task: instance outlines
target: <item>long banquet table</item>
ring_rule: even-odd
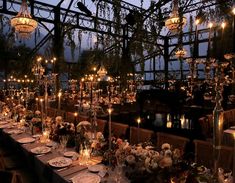
[[[24,144],[20,144],[17,140],[27,137],[31,137],[31,135],[27,133],[15,134],[11,135],[7,133],[10,129],[1,129],[0,132],[0,137],[9,148],[13,149],[22,156],[22,160],[20,161],[25,161],[25,163],[27,162],[28,167],[34,172],[39,183],[62,183],[71,182],[70,179],[80,173],[84,173],[89,171],[88,170],[87,166],[79,164],[78,160],[73,161],[72,165],[68,167],[64,168],[56,168],[52,167],[48,164],[48,160],[53,159],[53,158],[62,156],[64,156],[55,149],[52,149],[49,153],[41,155],[36,155],[31,152],[31,149],[45,144],[40,143],[40,141],[36,141],[32,143]],[[100,157],[91,158],[91,164],[96,164],[100,162]]]

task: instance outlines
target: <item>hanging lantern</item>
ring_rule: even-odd
[[[16,16],[11,19],[11,26],[15,28],[15,32],[19,34],[19,38],[20,37],[24,39],[29,38],[32,32],[37,28],[38,24],[36,20],[32,19],[32,18],[28,10],[28,6],[27,5],[26,0],[23,0],[21,5],[20,10]]]
[[[180,48],[176,50],[175,53],[176,58],[180,59],[186,56],[187,55],[187,51],[183,48]]]
[[[182,28],[186,25],[187,21],[186,17],[180,17],[178,11],[178,0],[174,0],[173,3],[173,9],[171,14],[169,18],[165,21],[165,25],[169,30],[170,31],[174,33],[179,31],[178,30],[182,27]]]

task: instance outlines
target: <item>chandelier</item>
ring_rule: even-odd
[[[106,77],[107,71],[103,65],[102,63],[98,71],[97,72],[97,73],[101,79],[101,80],[104,79],[105,75]]]
[[[174,32],[178,32],[179,29],[184,27],[186,25],[187,21],[186,17],[182,16],[182,17],[179,16],[178,9],[178,0],[174,0],[173,3],[173,9],[171,14],[169,18],[165,21],[165,26],[170,30],[168,31]]]
[[[16,16],[11,19],[11,26],[15,28],[15,31],[20,35],[18,36],[24,39],[30,37],[31,33],[35,30],[38,24],[36,20],[32,19],[32,18],[28,10],[28,6],[27,5],[26,0],[23,0],[21,5],[20,10]]]
[[[175,56],[180,59],[186,56],[187,55],[187,51],[183,48],[180,48],[175,51]]]

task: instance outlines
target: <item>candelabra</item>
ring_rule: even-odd
[[[44,86],[44,92],[45,108],[45,114],[47,117],[48,101],[48,86],[52,85],[56,83],[56,75],[58,74],[53,74],[55,73],[47,75],[42,75],[38,82],[39,82],[39,84]]]
[[[223,97],[222,96],[223,91],[223,87],[226,82],[226,78],[224,72],[224,70],[228,65],[227,61],[222,63],[218,63],[215,68],[216,69],[215,86],[215,90],[216,94],[215,99],[215,107],[213,111],[213,150],[214,168],[214,172],[216,177],[218,174],[218,162],[220,155],[221,143],[222,139],[223,127],[224,120],[223,115],[224,114],[222,104]]]

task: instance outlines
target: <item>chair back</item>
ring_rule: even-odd
[[[213,168],[213,157],[212,159],[213,151],[213,146],[211,142],[200,140],[194,140],[193,143],[194,141],[195,149],[195,162],[199,164],[203,165],[208,168]]]
[[[65,111],[61,110],[56,110],[56,116],[61,116],[64,120],[65,116]]]
[[[213,145],[211,142],[199,140],[194,140],[195,148],[195,162],[199,164],[201,164],[209,168],[213,168],[213,160],[212,155],[213,157]],[[219,155],[218,166],[224,169],[232,169],[233,157],[233,148],[231,147],[225,146],[221,146],[220,154]]]
[[[76,120],[75,119],[74,113],[70,112],[66,112],[65,120],[68,122],[72,123]]]
[[[126,132],[129,126],[126,124],[119,123],[115,122],[111,122],[111,126],[113,135],[118,138],[125,138],[126,136]]]
[[[137,144],[142,142],[146,142],[150,141],[154,133],[154,131],[140,128],[134,127],[130,127],[130,143],[133,144]]]
[[[233,169],[233,159],[234,157],[235,158],[234,156],[233,158],[233,151],[234,152],[232,147],[225,146],[221,146],[221,150],[220,153],[218,166],[224,168],[222,169],[231,170]]]
[[[47,115],[52,118],[55,118],[56,114],[56,109],[52,108],[49,107],[47,110]]]
[[[104,133],[104,129],[107,123],[107,120],[99,119],[97,119],[97,131],[100,132]]]
[[[78,122],[85,121],[89,121],[89,117],[87,116],[82,115],[78,115]]]
[[[187,144],[190,140],[187,138],[183,137],[170,134],[161,132],[157,132],[157,146],[160,147],[161,147],[161,145],[165,143],[169,143],[173,148],[178,148],[183,151],[185,150],[186,143]]]

